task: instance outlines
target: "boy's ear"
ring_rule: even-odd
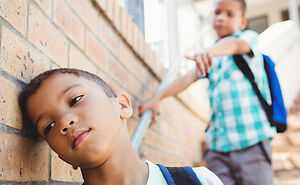
[[[59,157],[60,159],[67,163],[71,165],[74,170],[77,170],[78,168],[78,166],[73,165],[67,161],[65,160],[60,156]]]
[[[121,108],[120,109],[120,116],[121,120],[127,119],[131,117],[133,112],[131,102],[127,95],[123,94],[122,93],[119,97],[118,95],[118,102]]]
[[[242,17],[240,28],[240,30],[242,30],[246,29],[246,27],[248,23],[248,19],[244,16],[245,17]]]

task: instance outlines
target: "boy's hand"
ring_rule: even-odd
[[[205,51],[207,52],[204,52],[197,54],[193,57],[187,56],[184,58],[195,61],[198,70],[204,78],[209,72],[211,66],[212,67],[213,62],[212,55],[209,51]]]
[[[152,121],[154,121],[155,120],[158,113],[159,107],[159,100],[155,97],[153,97],[147,101],[143,103],[139,106],[139,117],[141,117],[144,111],[145,112],[147,110],[152,110]]]

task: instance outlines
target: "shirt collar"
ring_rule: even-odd
[[[242,31],[240,30],[238,30],[231,35],[233,37],[239,37],[242,33]]]
[[[145,161],[148,166],[149,171],[148,178],[146,185],[156,185],[158,184],[163,185],[167,185],[167,183],[163,175],[158,166],[154,164],[149,161]]]

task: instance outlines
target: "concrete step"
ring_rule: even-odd
[[[300,185],[300,179],[293,179],[295,180],[291,180],[277,181],[275,179],[274,185]]]

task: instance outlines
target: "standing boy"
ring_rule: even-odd
[[[206,141],[208,149],[205,157],[209,169],[218,175],[225,185],[268,185],[273,184],[273,173],[271,163],[271,148],[270,139],[275,136],[276,130],[270,126],[266,115],[251,85],[236,65],[233,59],[233,55],[242,55],[246,60],[255,76],[256,82],[265,99],[270,103],[270,95],[267,77],[264,69],[263,56],[259,51],[257,42],[258,38],[258,34],[254,31],[244,30],[247,24],[247,20],[245,17],[246,4],[244,0],[217,0],[215,3],[213,19],[213,26],[218,36],[217,42],[205,52],[187,58],[195,61],[196,68],[176,80],[160,92],[156,94],[148,101],[140,107],[140,114],[150,108],[153,112],[153,118],[154,120],[158,110],[159,102],[166,97],[174,95],[182,91],[195,81],[202,77],[207,76],[209,83],[208,89],[211,108],[210,121],[206,136]]]

